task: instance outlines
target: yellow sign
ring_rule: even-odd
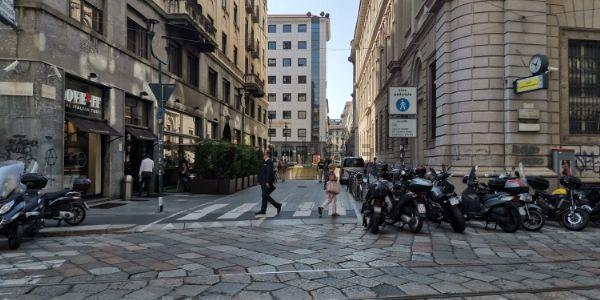
[[[547,75],[545,74],[519,79],[514,82],[514,92],[517,94],[525,93],[547,88]]]

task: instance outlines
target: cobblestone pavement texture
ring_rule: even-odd
[[[0,299],[183,299],[190,298],[213,299],[361,299],[381,297],[410,298],[528,299],[579,299],[600,298],[600,229],[591,227],[582,232],[569,232],[557,226],[548,226],[536,233],[521,231],[515,234],[507,234],[497,230],[486,230],[479,224],[471,224],[464,234],[453,233],[447,225],[426,224],[420,234],[413,234],[389,226],[378,236],[367,234],[357,222],[344,224],[307,224],[285,225],[273,223],[258,227],[224,227],[162,230],[90,236],[50,237],[26,241],[18,251],[10,251],[0,242]]]

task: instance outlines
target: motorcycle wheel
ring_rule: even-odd
[[[8,243],[9,249],[14,250],[18,249],[20,246],[23,240],[23,236],[24,230],[23,225],[20,224],[16,225],[13,231],[9,234],[8,239]]]
[[[522,221],[522,225],[525,230],[530,231],[538,231],[544,226],[546,219],[545,214],[541,211],[537,209],[529,209],[529,217],[527,218],[523,218]]]
[[[513,205],[507,205],[505,208],[505,220],[502,221],[498,223],[498,224],[504,232],[508,233],[512,233],[516,232],[521,224],[521,220],[518,208]]]
[[[82,205],[76,204],[71,207],[69,211],[74,214],[74,217],[70,219],[65,219],[64,221],[68,224],[72,226],[78,225],[78,224],[82,223],[86,216],[86,212],[84,207]]]
[[[563,213],[561,218],[562,222],[566,229],[573,231],[580,231],[584,229],[588,225],[589,221],[589,213],[583,209],[577,208],[572,213],[569,209]]]
[[[34,237],[36,236],[40,229],[42,229],[44,225],[43,220],[44,219],[37,219],[33,225],[26,230],[25,234],[29,237],[33,238]]]
[[[381,214],[377,213],[373,213],[373,217],[371,219],[370,230],[372,234],[378,234],[379,232],[379,225],[381,220]]]
[[[464,216],[458,206],[451,206],[448,212],[450,220],[450,224],[454,232],[459,233],[463,233],[466,227],[466,222]]]
[[[411,205],[411,220],[408,225],[409,225],[409,229],[411,233],[416,233],[420,232],[423,226],[424,222],[423,218],[419,216],[418,210],[417,206]]]

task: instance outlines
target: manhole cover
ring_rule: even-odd
[[[307,186],[297,186],[297,188],[307,188]]]
[[[217,270],[217,274],[221,275],[226,274],[239,274],[246,273],[245,268],[240,266],[234,266],[232,267],[228,267],[222,268]]]
[[[92,206],[92,208],[104,209],[108,209],[121,206],[126,205],[126,203],[103,203],[105,204],[95,205],[97,206]]]

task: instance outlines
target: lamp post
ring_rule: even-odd
[[[268,149],[271,150],[271,137],[272,121],[272,117],[273,117],[269,112],[268,117],[269,128],[268,137]]]
[[[246,91],[244,87],[239,87],[241,88],[236,88],[236,89],[238,93],[238,97],[240,102],[242,118],[241,138],[241,144],[245,146],[245,101],[244,101],[247,96],[247,95]],[[242,98],[242,90],[244,93],[244,98]]]
[[[287,158],[289,152],[288,145],[287,147],[288,130],[287,122],[285,123],[284,124],[284,133],[285,143],[284,141],[285,149],[285,155]],[[284,159],[286,159],[285,157]]]

